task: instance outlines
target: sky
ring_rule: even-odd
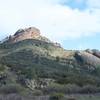
[[[43,35],[49,38],[53,41],[61,43],[62,46],[66,49],[99,49],[100,51],[100,44],[99,46],[100,38],[100,0],[0,0],[0,40],[4,39],[6,36],[13,35],[18,29],[23,28],[32,27],[36,27],[40,29],[42,35]]]

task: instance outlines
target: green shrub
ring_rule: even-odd
[[[50,96],[49,100],[63,100],[64,98],[64,94],[60,93],[55,93],[51,95]]]
[[[24,90],[24,87],[23,89],[20,85],[14,84],[10,84],[12,85],[6,85],[1,87],[0,90],[0,94],[5,94],[18,93],[22,93],[20,92]]]
[[[87,86],[83,86],[80,91],[80,93],[95,93],[100,92],[100,88],[92,85],[85,85]]]
[[[6,66],[0,64],[0,72],[3,72],[6,68]]]
[[[66,99],[68,100],[75,100],[77,99],[73,97],[69,97],[69,98]]]
[[[48,93],[47,94],[55,93],[59,93],[59,92],[64,94],[68,94],[79,93],[83,93],[81,94],[88,93],[99,93],[100,91],[100,87],[99,87],[92,85],[85,85],[81,87],[75,84],[59,85],[61,84],[52,84],[52,85],[44,89],[43,88],[43,92],[44,94]]]
[[[56,58],[56,62],[59,62],[60,61],[60,57],[58,55]]]
[[[48,87],[43,89],[44,94],[48,93],[46,94],[56,93],[54,92],[58,93],[60,93],[58,92],[66,94],[71,93],[79,93],[80,89],[80,87],[74,84],[61,85],[59,84],[52,84],[52,85]]]
[[[34,96],[39,96],[43,95],[43,92],[40,90],[34,90],[33,93]]]

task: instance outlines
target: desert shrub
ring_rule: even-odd
[[[1,65],[0,63],[0,72],[4,71],[6,68],[6,66],[5,65]]]
[[[80,91],[80,87],[78,85],[74,84],[68,84],[66,85],[65,85],[64,89],[65,87],[64,91],[65,89],[65,93],[78,93]]]
[[[31,68],[22,68],[21,70],[21,74],[25,76],[26,78],[31,79],[36,76],[35,73],[35,71]]]
[[[6,85],[1,87],[0,90],[1,95],[2,94],[6,94],[17,93],[22,93],[20,92],[24,90],[25,89],[20,86],[21,85],[16,84],[12,84],[10,85]]]
[[[43,95],[43,92],[40,90],[34,90],[33,93],[34,96],[39,96]]]
[[[46,94],[57,93],[61,92],[60,93],[68,94],[79,93],[99,93],[100,91],[100,87],[97,87],[93,85],[85,85],[81,87],[75,84],[59,85],[61,84],[53,84],[49,86],[48,87],[43,89],[43,93]]]
[[[88,84],[95,85],[95,86],[100,84],[100,79],[96,77],[89,75],[88,76],[85,72],[84,74],[83,71],[77,72],[77,73],[72,71],[68,71],[66,77],[60,77],[57,79],[57,83],[62,84],[70,84],[68,83],[73,84],[77,84],[79,86],[83,86]],[[69,74],[69,72],[70,72],[70,73]]]
[[[100,76],[100,65],[96,67],[91,73],[92,74],[96,76],[96,75],[99,76]]]
[[[63,100],[64,98],[64,94],[60,93],[55,93],[51,95],[50,94],[49,100]]]
[[[100,88],[92,85],[85,85],[87,86],[83,86],[80,91],[80,93],[95,93],[100,92]]]
[[[71,93],[78,93],[80,91],[80,87],[74,84],[61,85],[59,84],[52,84],[52,85],[48,87],[43,89],[44,94],[47,93],[47,94],[56,93],[60,93],[58,92],[66,94]]]
[[[58,62],[60,61],[60,57],[58,55],[56,58],[57,63]]]
[[[77,99],[73,97],[69,97],[69,98],[66,99],[68,100],[75,100]]]

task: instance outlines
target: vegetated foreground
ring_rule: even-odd
[[[54,99],[50,99],[50,97],[48,96],[37,96],[29,97],[23,96],[16,94],[11,94],[7,95],[0,95],[0,100],[100,100],[100,94],[92,95],[91,93],[90,95],[88,94],[83,95],[79,94],[68,95],[63,97],[63,98]]]
[[[10,100],[14,100],[15,96],[20,98],[19,95],[24,96],[26,100],[28,98],[26,97],[37,96],[36,99],[44,95],[45,99],[41,99],[44,100],[46,99],[45,95],[49,95],[49,99],[54,100],[60,100],[65,99],[66,95],[75,94],[79,94],[81,95],[74,95],[75,99],[73,98],[68,98],[66,99],[73,100],[77,100],[77,96],[78,96],[79,100],[85,100],[91,98],[91,100],[95,98],[95,100],[99,98],[100,99],[98,95],[91,96],[85,95],[83,94],[95,94],[100,93],[100,51],[98,50],[92,50],[88,49],[83,51],[75,50],[67,50],[63,49],[59,43],[55,43],[51,41],[45,37],[41,35],[39,30],[33,27],[30,27],[30,28],[18,30],[13,36],[8,37],[0,43],[0,94],[6,98],[7,96],[8,100],[10,97],[14,99],[10,99]],[[83,98],[82,97],[87,99],[81,99]]]

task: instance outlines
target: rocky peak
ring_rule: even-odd
[[[13,36],[9,36],[9,37],[8,41],[12,43],[18,42],[26,39],[33,39],[42,40],[46,42],[50,42],[50,40],[45,37],[41,36],[40,30],[34,27],[28,27],[30,28],[20,29],[17,31],[16,32]]]
[[[15,43],[23,40],[30,39],[34,39],[44,41],[48,43],[51,43],[55,46],[60,47],[62,46],[58,43],[57,42],[55,43],[51,41],[47,38],[41,35],[41,33],[39,29],[34,27],[28,27],[30,28],[21,29],[17,30],[13,36],[10,35],[10,36],[6,38],[4,42],[6,42],[6,41],[11,43]]]
[[[13,35],[16,36],[24,33],[25,35],[25,32],[28,36],[30,34],[32,36],[36,35],[40,35],[40,30],[34,27],[28,27],[30,28],[20,29]]]
[[[34,27],[28,27],[30,28],[20,29],[11,37],[8,39],[12,42],[16,42],[21,41],[27,39],[38,39],[40,36],[40,30]]]

